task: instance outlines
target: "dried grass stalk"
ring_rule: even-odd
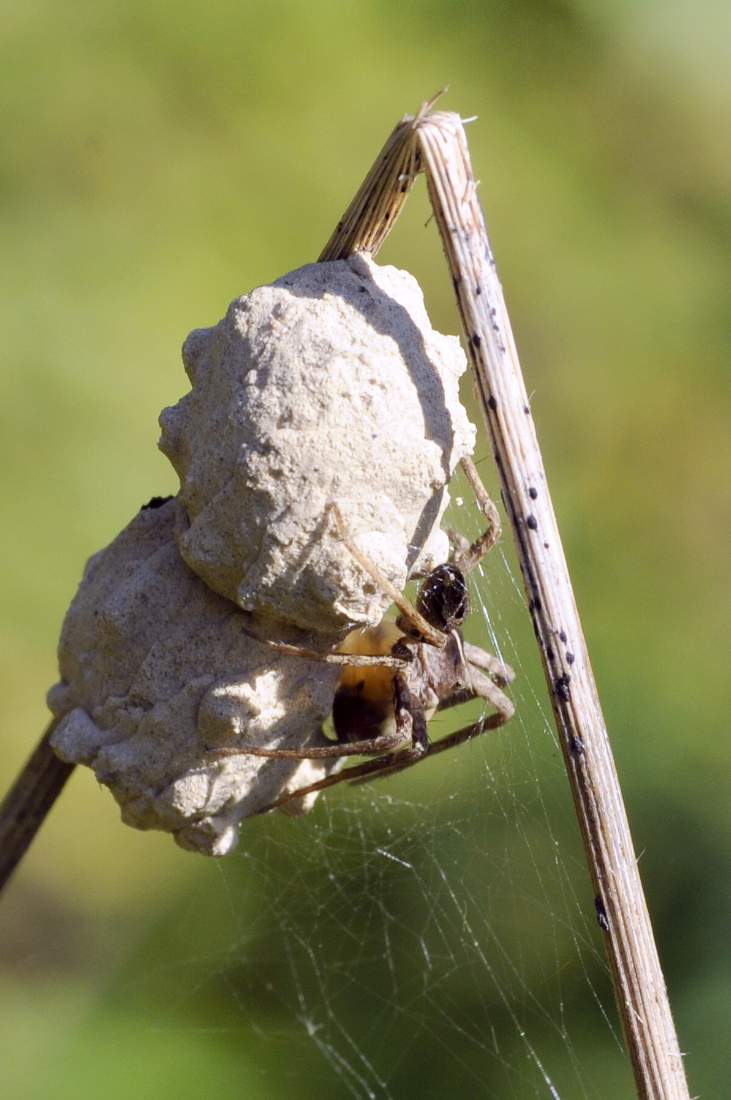
[[[32,842],[33,838],[64,787],[73,769],[74,765],[61,761],[54,753],[50,745],[50,738],[56,725],[55,721],[50,724],[0,806],[0,891]]]
[[[611,966],[617,1002],[634,1071],[638,1096],[646,1100],[689,1100],[685,1074],[635,856],[626,813],[549,491],[510,323],[479,203],[463,125],[457,114],[429,111],[429,104],[415,117],[400,120],[320,259],[337,259],[357,250],[376,251],[392,225],[417,172],[423,169],[451,274],[456,297],[519,558],[523,579],[595,894],[594,905]]]

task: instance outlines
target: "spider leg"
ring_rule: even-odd
[[[328,788],[344,781],[353,782],[367,781],[371,777],[376,778],[378,773],[397,770],[423,758],[423,754],[413,749],[408,749],[382,756],[377,759],[347,768],[342,771],[294,791],[286,793],[258,812],[263,814],[278,808],[291,801]]]
[[[493,655],[477,646],[463,640],[463,649],[467,662],[471,665],[486,672],[499,686],[504,687],[515,679],[515,673],[511,667]]]
[[[329,746],[318,746],[302,749],[278,749],[255,746],[241,747],[218,747],[209,751],[208,758],[220,758],[240,756],[252,756],[281,759],[316,760],[361,755],[379,755],[397,749],[412,739],[411,728],[399,727],[398,722],[395,732],[368,739],[346,743],[334,743]]]
[[[471,545],[469,539],[459,532],[452,528],[443,528],[448,538],[450,549],[450,555],[449,560],[453,562],[458,562],[468,552]],[[411,574],[413,578],[417,574]]]
[[[355,667],[387,667],[397,669],[402,669],[410,662],[412,656],[375,655],[351,654],[320,652],[282,642],[267,642],[269,646],[276,651],[308,660],[337,665]]]
[[[508,719],[504,713],[496,712],[480,719],[434,742],[430,743],[428,751],[421,759],[425,759],[456,747],[480,735],[503,725]],[[418,763],[419,759],[412,762]]]
[[[499,720],[486,726],[486,728],[494,728],[510,720],[515,710],[512,700],[487,676],[471,664],[468,668],[471,684],[475,698],[482,698],[493,706],[496,712],[483,721],[486,723],[494,718]]]
[[[350,537],[345,522],[337,505],[331,502],[326,509],[333,515],[341,539],[354,558],[388,596],[414,628],[421,639],[436,647],[443,648],[448,637],[429,623],[390,581],[385,575],[355,544]]]
[[[500,536],[501,532],[501,522],[498,510],[481,481],[477,468],[469,457],[464,457],[461,461],[462,469],[470,484],[479,506],[489,525],[483,534],[478,537],[467,549],[459,551],[453,562],[465,574],[469,573],[495,544]]]
[[[396,751],[410,741],[417,753],[425,753],[428,743],[425,718],[422,711],[414,708],[404,674],[399,671],[394,676],[394,701],[395,731],[368,739],[302,749],[272,749],[258,746],[234,747],[219,747],[210,751],[209,755],[214,758],[221,758],[246,755],[279,759],[292,759],[315,760],[360,755],[381,755],[385,753]]]
[[[319,651],[293,644],[259,637],[254,632],[241,627],[242,632],[257,642],[281,653],[321,663],[355,667],[388,667],[397,669],[404,668],[412,658],[410,652],[404,650],[399,656],[385,655],[346,654],[335,652]]]
[[[448,735],[438,741],[431,742],[426,753],[410,760],[405,760],[403,754],[396,760],[391,759],[377,774],[373,768],[370,774],[352,775],[353,786],[381,778],[387,778],[396,773],[440,753],[456,747],[482,734],[499,727],[508,720],[501,712],[495,712]],[[348,773],[358,770],[354,768],[339,774],[345,778],[351,778]]]

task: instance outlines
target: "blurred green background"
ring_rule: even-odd
[[[0,51],[3,127],[0,155],[3,344],[0,406],[4,561],[0,579],[4,788],[47,722],[43,695],[54,679],[57,632],[87,556],[112,538],[151,494],[175,491],[174,474],[156,448],[158,411],[187,389],[177,350],[189,329],[215,323],[236,295],[315,258],[396,119],[449,81],[444,107],[480,117],[467,131],[618,762],[693,1094],[711,1098],[728,1078],[728,772],[725,569],[730,504],[723,444],[727,321],[729,75],[721,3],[540,0],[400,3],[184,2],[11,2],[3,6]],[[616,1036],[615,1012],[566,785],[507,540],[486,564],[482,588],[490,617],[473,616],[473,638],[500,647],[519,670],[518,715],[509,729],[382,785],[330,794],[306,821],[259,820],[246,824],[238,855],[216,864],[177,850],[167,837],[123,829],[111,797],[79,772],[0,903],[0,1063],[7,1097],[355,1097],[630,1097],[633,1088]],[[456,331],[451,289],[421,184],[381,256],[420,278],[436,328]]]

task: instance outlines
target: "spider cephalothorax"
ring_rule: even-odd
[[[350,553],[392,599],[401,613],[395,623],[386,619],[374,628],[352,631],[338,652],[324,654],[294,646],[270,642],[280,651],[318,661],[343,665],[343,670],[334,699],[333,719],[337,740],[332,746],[285,750],[248,747],[219,750],[220,755],[242,754],[303,759],[363,755],[376,757],[280,797],[269,808],[275,808],[291,800],[349,779],[360,780],[397,771],[509,721],[515,708],[501,689],[514,678],[511,669],[492,655],[464,641],[459,628],[470,610],[465,576],[494,544],[500,532],[499,516],[470,460],[462,459],[463,468],[490,526],[472,545],[457,538],[458,549],[449,561],[436,567],[424,578],[414,607],[354,543],[335,504],[328,506],[340,537]],[[493,706],[495,712],[435,742],[428,741],[427,724],[435,712],[481,697]]]

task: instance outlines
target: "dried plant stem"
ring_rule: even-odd
[[[424,110],[415,118],[401,119],[320,259],[337,259],[357,250],[377,251],[404,200],[404,166],[409,166],[407,181],[411,185],[414,170],[423,169],[449,266],[512,529],[593,885],[597,918],[602,929],[639,1097],[643,1100],[689,1100],[684,1069],[637,866],[624,805],[547,483],[512,331],[478,199],[465,134],[459,115]]]
[[[49,726],[0,806],[0,891],[22,858],[74,769],[74,765],[61,761],[54,753],[50,745],[50,738],[56,724],[54,720]]]
[[[377,253],[401,212],[420,167],[418,148],[415,139],[413,116],[405,116],[395,127],[347,210],[319,257],[320,262],[347,256],[360,251]]]

